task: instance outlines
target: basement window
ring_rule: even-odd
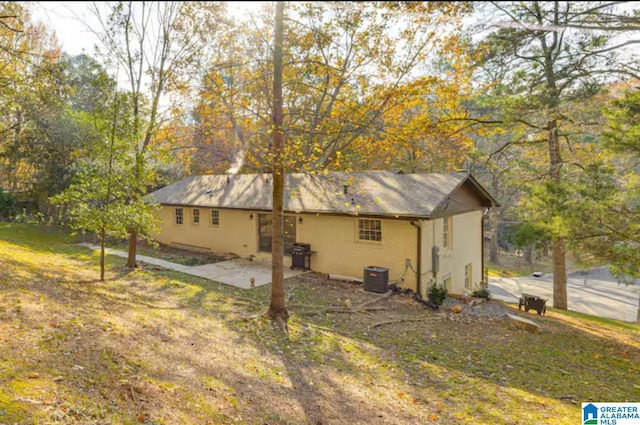
[[[382,238],[381,224],[381,220],[375,219],[358,219],[358,241],[368,241],[381,242]]]

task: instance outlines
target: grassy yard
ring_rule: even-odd
[[[279,335],[264,316],[270,288],[262,287],[246,291],[173,272],[149,269],[123,273],[123,259],[108,256],[108,280],[100,283],[97,254],[79,246],[65,232],[53,227],[0,223],[0,424],[324,424],[522,424],[539,423],[572,424],[581,422],[581,401],[640,401],[640,326],[549,309],[547,317],[525,314],[544,328],[534,335],[508,326],[503,318],[425,309],[407,296],[397,295],[369,304],[382,309],[354,314],[322,312],[328,306],[360,305],[374,297],[353,284],[329,281],[316,274],[305,275],[289,281],[290,339]],[[499,305],[515,314],[525,315],[512,307]]]

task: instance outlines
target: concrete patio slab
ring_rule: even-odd
[[[265,285],[271,283],[272,274],[270,264],[264,262],[252,261],[245,259],[237,259],[196,266],[187,266],[151,257],[141,255],[137,255],[137,260],[143,263],[152,264],[164,268],[181,272],[214,281],[244,289],[250,289],[252,277],[254,287]],[[308,271],[295,270],[285,267],[284,272],[284,279],[306,273]],[[104,251],[111,255],[127,258],[128,253],[108,248]],[[86,243],[82,243],[81,245],[94,250],[100,250],[99,246]]]
[[[255,287],[271,283],[272,277],[272,273],[270,264],[242,259],[232,260],[209,264],[191,267],[188,273],[211,280],[246,289],[251,288],[251,279],[253,278]],[[284,279],[305,273],[303,270],[292,270],[287,267],[284,270]]]

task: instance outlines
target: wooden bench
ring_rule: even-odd
[[[519,311],[523,306],[526,313],[530,310],[536,310],[538,315],[542,315],[546,313],[546,302],[547,300],[535,295],[527,294],[522,294],[519,300]]]

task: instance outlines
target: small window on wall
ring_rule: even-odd
[[[443,217],[443,247],[448,249],[452,249],[454,247],[452,246],[453,238],[452,240],[453,222],[452,217]]]
[[[465,288],[468,289],[472,289],[472,264],[470,263],[465,266]]]
[[[381,242],[382,238],[381,225],[381,220],[373,219],[358,219],[358,240],[363,241],[370,241]]]
[[[199,224],[200,220],[199,208],[194,208],[192,211],[192,220],[193,224]]]
[[[183,208],[175,208],[175,224],[178,225],[182,225],[184,221],[183,210]]]
[[[219,210],[211,210],[211,219],[210,224],[214,226],[218,226],[219,224]]]
[[[453,278],[449,277],[443,280],[443,286],[449,290],[451,289],[451,285],[452,279]]]

